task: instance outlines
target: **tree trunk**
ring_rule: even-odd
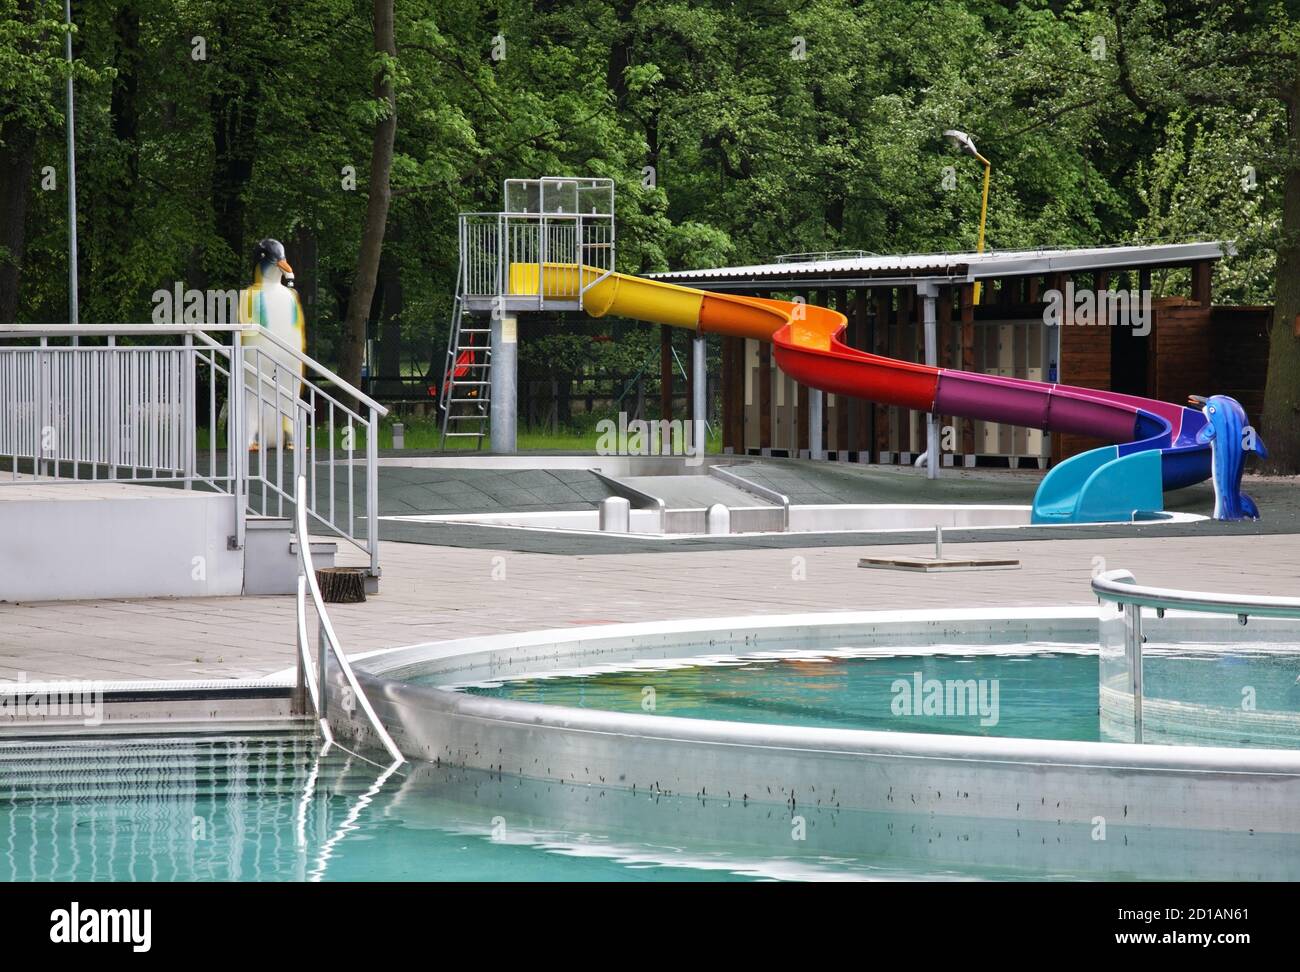
[[[397,120],[395,95],[387,66],[381,68],[374,81],[375,98],[387,102],[387,115],[376,124],[373,141],[366,215],[362,239],[344,325],[340,369],[343,378],[359,387],[366,334],[367,315],[374,295],[391,196],[389,183]],[[374,0],[374,47],[376,52],[396,58],[393,17],[394,0]]]
[[[24,259],[26,239],[26,217],[35,169],[37,132],[18,117],[10,106],[0,106],[0,324],[16,324],[20,280]],[[33,18],[32,0],[19,0],[16,13],[22,21],[31,22]]]
[[[252,176],[256,150],[257,107],[261,94],[256,71],[246,76],[232,73],[221,77],[212,100],[212,119],[214,143],[214,163],[211,176],[212,201],[217,235],[225,241],[234,257],[236,267],[245,268],[252,255],[245,252],[245,190]],[[221,34],[232,35],[229,23],[223,19],[217,24]],[[249,274],[245,273],[237,279],[246,280]]]
[[[1296,77],[1287,106],[1288,134],[1288,167],[1285,174],[1282,214],[1282,239],[1277,256],[1274,317],[1270,335],[1269,356],[1261,434],[1270,454],[1263,468],[1269,472],[1288,475],[1300,472],[1300,338],[1296,335],[1297,319],[1300,314],[1300,77]]]
[[[382,307],[379,358],[376,377],[384,380],[376,387],[381,394],[388,396],[399,396],[403,394],[401,359],[401,328],[404,305],[401,271],[395,252],[391,248],[382,255],[380,267],[380,283],[377,290],[382,292]],[[400,225],[394,225],[390,238],[395,244],[400,238]]]

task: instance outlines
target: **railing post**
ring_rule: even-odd
[[[328,706],[327,702],[328,694],[327,670],[329,646],[324,619],[318,617],[318,650],[317,673],[319,703],[318,718],[327,721]],[[311,564],[309,556],[306,563]],[[305,540],[300,540],[300,544],[305,543]]]
[[[1127,602],[1123,607],[1125,630],[1126,652],[1130,678],[1130,687],[1133,700],[1133,718],[1134,742],[1139,744],[1143,742],[1143,639],[1141,613],[1141,606]]]
[[[380,577],[379,559],[378,516],[378,455],[379,417],[373,405],[369,409],[369,426],[367,432],[366,484],[367,524],[367,544],[370,555],[370,564],[369,573],[372,578]]]
[[[305,602],[304,579],[300,575],[296,595],[295,643],[297,648],[296,653],[296,672],[294,688],[291,697],[290,715],[305,715],[307,710],[306,671],[305,659],[307,646],[303,644],[303,633],[305,629]]]
[[[182,372],[181,432],[184,452],[183,463],[183,473],[185,480],[185,489],[192,489],[196,472],[197,456],[196,360],[192,334],[186,333],[184,340],[184,350]]]
[[[243,414],[246,405],[244,393],[244,363],[241,331],[232,331],[231,360],[228,394],[228,465],[231,467],[236,505],[236,541],[238,549],[244,549],[245,539],[247,502],[247,480],[246,475],[247,453],[244,428],[245,422]]]

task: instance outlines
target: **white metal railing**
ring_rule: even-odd
[[[247,515],[284,517],[293,503],[293,483],[300,471],[308,477],[307,512],[311,519],[368,554],[370,575],[378,577],[378,432],[387,409],[316,361],[257,325],[137,325],[17,325],[0,329],[0,482],[75,483],[93,481],[159,484],[221,491],[238,497],[237,545],[242,546]],[[247,449],[249,433],[257,437],[257,449]]]
[[[295,494],[298,498],[295,518],[298,552],[301,572],[297,591],[296,622],[297,660],[299,677],[295,692],[300,701],[304,696],[304,690],[308,691],[323,736],[327,743],[335,742],[327,720],[328,695],[328,657],[332,654],[353,696],[365,715],[375,734],[394,761],[393,766],[403,763],[405,759],[378,717],[361,687],[342,649],[324,605],[311,556],[306,507],[302,500],[307,491],[306,477],[298,477]],[[306,620],[306,592],[310,592],[311,598],[318,620],[317,665],[313,676]]]
[[[1234,617],[1244,626],[1251,616],[1300,620],[1300,598],[1211,593],[1152,587],[1138,585],[1133,574],[1125,570],[1110,570],[1093,577],[1091,589],[1103,603],[1111,605],[1116,613],[1112,619],[1103,618],[1102,689],[1106,689],[1106,627],[1110,622],[1120,627],[1115,641],[1121,643],[1122,656],[1117,658],[1118,681],[1125,683],[1115,687],[1128,705],[1131,697],[1131,719],[1134,742],[1143,743],[1143,705],[1145,694],[1143,672],[1143,647],[1146,640],[1143,630],[1142,608],[1154,610],[1158,618],[1163,618],[1168,610],[1190,611]]]
[[[534,298],[538,309],[546,307],[546,294],[564,294],[560,300],[582,304],[584,293],[614,270],[615,232],[613,215],[596,214],[530,213],[461,213],[459,219],[462,293],[470,299],[509,296],[516,300]],[[513,293],[510,278],[511,266],[528,265],[537,267],[537,292]],[[582,267],[597,269],[597,275],[583,274]]]

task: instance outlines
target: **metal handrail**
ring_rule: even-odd
[[[121,324],[61,324],[53,325],[31,324],[16,324],[0,327],[0,337],[21,338],[60,337],[103,337],[149,335],[176,336],[193,335],[212,347],[229,347],[209,339],[205,332],[220,333],[242,332],[255,333],[271,342],[367,407],[375,409],[381,417],[387,415],[389,410],[315,359],[284,341],[268,330],[256,324],[187,324],[125,323]]]
[[[307,644],[305,598],[301,597],[304,579],[319,620],[317,692],[313,696],[317,714],[327,741],[333,738],[328,734],[327,713],[327,649],[332,652],[349,686],[377,736],[396,764],[406,760],[377,716],[344,654],[323,602],[311,557],[305,505],[307,483],[305,476],[297,476],[295,495],[295,519],[301,572],[297,605],[297,626],[298,654],[306,675],[311,668]]]
[[[275,345],[349,395],[368,408],[373,409],[382,417],[389,413],[388,409],[338,375],[326,366],[278,337],[268,329],[253,325],[242,325],[224,328],[205,325],[195,325],[190,333],[194,333],[204,339],[203,331],[220,330],[254,331],[261,337],[268,339]],[[226,347],[206,338],[209,346]],[[155,328],[164,326],[155,324]]]
[[[709,474],[751,495],[775,504],[782,509],[783,530],[789,532],[791,499],[785,494],[753,482],[741,476],[732,469],[712,464],[708,469]]]
[[[1093,578],[1091,585],[1093,592],[1101,599],[1111,601],[1121,605],[1128,604],[1155,609],[1162,612],[1169,609],[1235,615],[1239,618],[1251,616],[1300,619],[1300,598],[1236,594],[1212,593],[1143,586],[1138,585],[1133,575],[1124,569],[1104,572]]]
[[[1249,616],[1300,619],[1300,598],[1236,595],[1179,590],[1138,585],[1133,574],[1126,570],[1110,570],[1093,577],[1091,588],[1098,599],[1113,603],[1120,609],[1124,625],[1124,651],[1128,673],[1128,694],[1132,696],[1134,743],[1143,743],[1144,659],[1143,607],[1154,609],[1161,618],[1168,609],[1236,616],[1241,624],[1246,624]]]

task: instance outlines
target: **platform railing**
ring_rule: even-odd
[[[246,516],[285,516],[293,503],[293,482],[300,471],[308,477],[307,511],[312,520],[369,555],[369,575],[379,577],[378,508],[378,434],[386,408],[298,349],[257,325],[123,325],[16,325],[0,329],[0,468],[0,482],[82,483],[86,481],[167,485],[227,493],[238,497],[236,545],[243,546]],[[274,427],[273,440],[250,452],[245,439],[250,423],[259,431]]]
[[[1153,610],[1160,619],[1170,610],[1199,612],[1236,618],[1243,626],[1253,617],[1300,620],[1300,598],[1201,592],[1139,585],[1132,573],[1126,570],[1112,570],[1098,574],[1091,582],[1092,590],[1103,604],[1110,605],[1115,614],[1102,620],[1103,657],[1106,649],[1106,627],[1112,623],[1120,626],[1123,656],[1121,666],[1126,684],[1122,687],[1123,695],[1131,696],[1134,743],[1143,743],[1143,703],[1145,695],[1143,680],[1143,647],[1146,640],[1143,630],[1143,608]]]
[[[497,212],[493,213],[462,213],[459,217],[462,292],[469,301],[491,299],[534,300],[539,311],[547,306],[547,295],[552,294],[551,303],[577,304],[581,309],[586,292],[613,272],[615,260],[615,217],[606,214]],[[538,266],[538,288],[536,294],[512,294],[509,276],[512,264]],[[598,271],[593,276],[583,267]]]
[[[296,633],[298,676],[294,694],[300,705],[309,693],[324,740],[331,744],[334,740],[328,721],[328,663],[331,653],[354,699],[364,714],[377,738],[396,764],[404,763],[405,759],[378,717],[361,687],[343,651],[323,601],[312,560],[305,501],[307,486],[305,477],[298,477],[295,492],[297,498],[295,520],[300,572],[296,603]],[[316,669],[313,674],[307,623],[306,596],[308,592],[318,620],[317,653]]]

